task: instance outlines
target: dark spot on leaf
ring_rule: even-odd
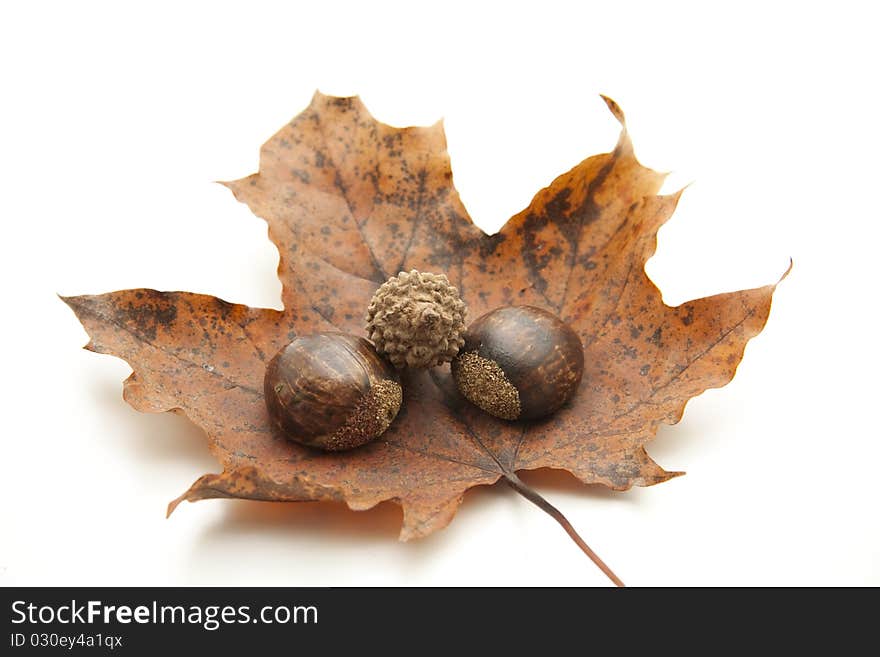
[[[682,307],[686,314],[680,317],[682,323],[687,326],[693,322],[694,312],[694,307],[691,305],[687,305]]]
[[[300,169],[292,169],[291,174],[302,182],[306,184],[310,184],[310,175],[307,171]]]

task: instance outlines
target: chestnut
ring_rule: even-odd
[[[279,351],[268,364],[264,380],[264,393],[268,412],[273,422],[288,439],[304,445],[330,451],[348,450],[372,441],[386,430],[397,414],[402,402],[402,390],[399,377],[393,366],[379,355],[371,343],[362,338],[342,333],[317,333],[298,337]]]
[[[451,364],[453,377],[461,394],[481,409],[499,418],[510,420],[539,418],[555,412],[573,396],[581,381],[584,367],[584,356],[581,341],[572,329],[554,314],[540,308],[529,306],[506,306],[492,310],[474,321],[465,332],[464,345]]]

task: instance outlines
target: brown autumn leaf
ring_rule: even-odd
[[[169,506],[169,513],[183,500],[226,498],[291,501],[338,500],[359,511],[391,499],[404,509],[401,540],[424,536],[450,523],[466,489],[506,478],[515,485],[517,470],[552,468],[568,470],[585,483],[600,483],[617,490],[660,483],[680,473],[667,472],[650,458],[644,448],[661,423],[677,423],[689,398],[731,381],[747,341],[759,332],[767,319],[774,285],[666,306],[643,268],[655,250],[657,229],[670,217],[681,194],[658,196],[663,176],[637,163],[625,126],[613,152],[590,157],[552,182],[496,235],[488,236],[472,224],[455,190],[442,126],[395,128],[374,120],[358,99],[329,97],[318,93],[308,108],[262,146],[259,173],[225,185],[269,225],[269,236],[279,249],[284,311],[246,307],[201,294],[143,289],[65,298],[91,336],[87,349],[124,358],[134,369],[124,386],[124,399],[139,411],[180,411],[205,430],[224,471],[203,476]],[[262,383],[266,361],[297,334],[333,329],[363,335],[363,315],[375,288],[389,276],[411,268],[447,274],[469,306],[471,320],[502,304],[529,304],[548,309],[566,320],[582,338],[587,368],[575,400],[545,421],[513,423],[497,420],[464,403],[449,385],[448,367],[405,374],[405,403],[396,421],[378,441],[348,453],[319,453],[287,441],[273,429],[264,406]],[[621,108],[606,98],[611,113],[624,125]]]

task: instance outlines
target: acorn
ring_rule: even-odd
[[[411,270],[390,278],[378,288],[371,301],[365,317],[367,335],[374,343],[378,352],[389,359],[396,368],[429,368],[451,361],[464,343],[462,335],[465,327],[466,307],[458,292],[445,275]]]
[[[397,372],[387,361],[378,355],[372,344],[363,338],[341,333],[318,333],[298,337],[278,352],[267,365],[264,381],[265,398],[270,418],[288,439],[304,445],[330,451],[348,450],[372,441],[386,430],[397,414],[402,402],[402,389]]]
[[[493,310],[474,321],[466,330],[464,346],[451,364],[453,377],[461,394],[481,409],[499,418],[510,420],[540,418],[555,412],[575,394],[583,375],[584,355],[580,339],[571,328],[555,315],[540,308],[528,306],[505,306]]]

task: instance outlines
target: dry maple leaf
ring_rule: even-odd
[[[180,501],[222,497],[285,501],[338,500],[359,511],[391,499],[404,509],[401,540],[424,536],[449,524],[467,489],[504,479],[559,520],[577,542],[579,538],[564,518],[518,479],[517,470],[544,468],[566,469],[585,483],[600,483],[617,490],[660,483],[678,474],[661,469],[644,450],[660,423],[677,423],[689,398],[732,379],[747,341],[761,330],[768,316],[774,285],[666,306],[643,268],[655,250],[657,230],[672,214],[680,195],[657,196],[664,176],[637,163],[620,108],[608,98],[605,102],[624,128],[613,152],[586,159],[537,194],[528,208],[511,219],[497,235],[488,236],[473,225],[454,187],[442,126],[395,128],[376,121],[357,98],[336,98],[317,93],[309,107],[262,146],[259,173],[225,185],[269,225],[269,236],[279,249],[284,312],[237,305],[206,295],[143,289],[65,298],[91,336],[87,349],[124,358],[134,370],[124,385],[124,399],[141,412],[179,411],[205,430],[224,472],[205,475],[169,505],[169,514]],[[570,324],[583,340],[586,372],[574,400],[547,420],[511,423],[496,419],[461,401],[450,384],[448,367],[404,374],[405,404],[389,430],[374,443],[346,453],[320,453],[288,441],[271,426],[264,403],[262,385],[265,363],[297,334],[334,329],[362,335],[364,312],[377,286],[389,276],[412,269],[446,273],[466,301],[472,319],[502,304],[528,304],[548,309]]]

